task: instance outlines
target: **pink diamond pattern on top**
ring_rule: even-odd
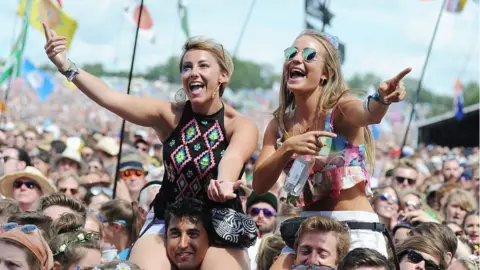
[[[172,162],[177,172],[180,172],[187,163],[191,161],[191,156],[188,149],[189,148],[184,145],[180,145],[171,155]]]
[[[209,150],[207,150],[200,155],[196,158],[194,160],[196,167],[200,176],[200,177],[204,177],[215,165],[215,161],[213,155],[213,153]]]
[[[197,119],[193,119],[182,128],[181,132],[182,140],[183,144],[187,144],[193,141],[198,138],[201,134],[198,124],[196,120]]]
[[[192,191],[193,197],[196,197],[198,193],[202,190],[202,186],[200,182],[200,178],[198,177],[196,177],[190,184],[189,186],[191,193]]]
[[[223,133],[221,132],[221,128],[218,119],[213,126],[206,132],[204,133],[203,137],[205,141],[207,147],[212,150],[216,148],[224,139]]]
[[[178,179],[177,179],[176,183],[178,187],[179,191],[177,196],[176,198],[177,200],[185,196],[185,194],[184,194],[186,190],[189,185],[188,182],[183,174],[182,173]]]

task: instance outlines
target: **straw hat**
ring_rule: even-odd
[[[41,190],[44,195],[48,195],[55,192],[57,190],[44,175],[37,169],[34,167],[28,166],[22,171],[15,172],[2,176],[0,179],[0,193],[7,197],[12,197],[13,191],[13,185],[14,181],[20,178],[27,178],[33,180],[37,183]]]
[[[119,151],[119,145],[116,140],[116,138],[104,136],[106,137],[102,137],[98,142],[95,147],[95,149],[102,151],[112,156],[114,156],[118,155]]]
[[[81,154],[75,149],[67,147],[62,153],[62,154],[55,159],[54,166],[57,166],[58,162],[63,159],[68,159],[73,161],[77,163],[82,170],[83,166],[83,162],[81,156]]]

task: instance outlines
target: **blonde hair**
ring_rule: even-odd
[[[281,236],[274,234],[270,234],[263,237],[262,238],[258,252],[256,256],[257,270],[268,270],[273,264],[276,256],[280,256],[281,250],[285,247],[285,243]]]
[[[316,113],[315,122],[318,122],[317,119],[321,112],[324,112],[333,108],[336,106],[341,98],[350,91],[350,90],[341,72],[340,53],[325,36],[315,31],[309,29],[302,32],[297,38],[297,39],[303,36],[307,36],[315,39],[323,46],[326,52],[324,56],[325,60],[325,70],[328,70],[330,77],[323,86],[322,94],[318,102]],[[274,117],[277,121],[282,131],[287,131],[285,117],[287,110],[294,110],[296,105],[293,93],[291,93],[287,87],[288,76],[283,71],[280,87],[279,106],[274,113]],[[370,167],[370,171],[373,171],[375,154],[375,147],[373,137],[369,127],[364,127],[363,130],[366,149],[366,155],[368,163]],[[333,71],[333,75],[329,72]]]
[[[105,220],[105,222],[113,222],[121,220],[124,220],[126,224],[125,225],[126,232],[130,243],[133,243],[139,234],[142,226],[138,213],[138,204],[135,202],[129,202],[119,199],[115,199],[105,203],[100,207],[100,211],[101,215]]]
[[[221,72],[225,72],[227,75],[229,81],[234,71],[233,60],[229,53],[225,50],[221,44],[212,39],[204,38],[206,37],[196,36],[188,39],[185,43],[183,47],[183,52],[180,60],[179,67],[180,72],[182,72],[182,68],[184,57],[187,52],[191,50],[199,50],[206,51],[212,54],[217,61],[220,67]],[[228,83],[228,80],[227,82],[220,85],[219,90],[219,94],[221,98]]]
[[[87,211],[86,206],[82,202],[75,198],[61,193],[56,193],[43,197],[39,201],[37,210],[43,213],[47,208],[53,206],[57,205],[58,206],[62,206],[70,209],[82,216],[85,220]]]
[[[448,195],[446,202],[442,207],[442,211],[441,211],[445,218],[445,220],[447,220],[446,213],[447,207],[451,202],[451,201],[455,199],[458,203],[460,207],[461,208],[467,212],[467,213],[472,211],[477,208],[477,203],[474,197],[470,192],[460,189],[456,189]]]
[[[317,231],[324,232],[332,232],[335,234],[337,245],[337,263],[347,254],[350,246],[350,233],[344,225],[338,221],[329,217],[321,216],[312,216],[303,221],[298,230],[296,235],[296,239],[294,245],[294,250],[297,251],[297,249],[301,243],[302,238],[305,233]]]
[[[58,188],[58,184],[63,181],[69,178],[73,178],[78,183],[80,183],[80,178],[77,173],[70,171],[66,171],[68,172],[63,172],[60,176],[60,177],[56,179],[55,184]]]
[[[444,251],[436,244],[434,240],[430,238],[418,235],[414,235],[409,237],[405,240],[398,246],[396,251],[398,256],[398,259],[401,260],[401,256],[406,256],[406,252],[410,249],[426,253],[430,255],[438,258],[440,262],[439,265],[442,269],[447,269],[447,264],[444,257]]]

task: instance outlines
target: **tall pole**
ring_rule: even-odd
[[[409,119],[406,129],[402,144],[400,150],[401,153],[400,158],[403,157],[403,152],[402,150],[406,143],[409,131],[415,112],[415,106],[418,102],[421,90],[424,77],[430,56],[432,49],[436,36],[440,21],[444,11],[446,4],[447,0],[443,0],[443,2],[439,13],[437,19],[432,36],[425,60],[422,70],[420,78],[418,82],[418,83],[414,100],[412,103],[412,108]]]
[[[137,45],[140,26],[141,19],[143,11],[143,5],[144,1],[142,0],[141,0],[140,6],[139,17],[138,15],[137,26],[135,36],[130,68],[129,75],[127,91],[127,95],[131,94],[130,93],[132,79]],[[119,177],[119,172],[121,159],[121,155],[123,146],[125,130],[126,120],[124,119],[123,118],[122,123],[120,135],[120,141],[119,152],[117,158],[116,170],[115,175],[113,193],[112,198],[115,199],[116,197],[116,193],[117,185]]]
[[[249,11],[242,27],[239,38],[235,47],[234,54],[233,52],[233,57],[234,59],[237,55],[239,49],[247,26],[252,13],[255,5],[256,4],[256,0],[252,0],[249,10]]]

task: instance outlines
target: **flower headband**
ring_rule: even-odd
[[[128,264],[124,262],[121,262],[116,265],[115,270],[131,270],[131,268]],[[97,266],[96,266],[91,269],[93,270],[102,270],[101,267]],[[79,268],[74,270],[80,270],[80,267],[77,267]]]
[[[68,241],[60,246],[53,255],[54,257],[63,253],[64,253],[67,248],[70,244],[77,243],[85,243],[96,239],[97,237],[97,235],[96,234],[92,232],[87,232],[89,233],[80,233],[75,236],[72,240]]]

